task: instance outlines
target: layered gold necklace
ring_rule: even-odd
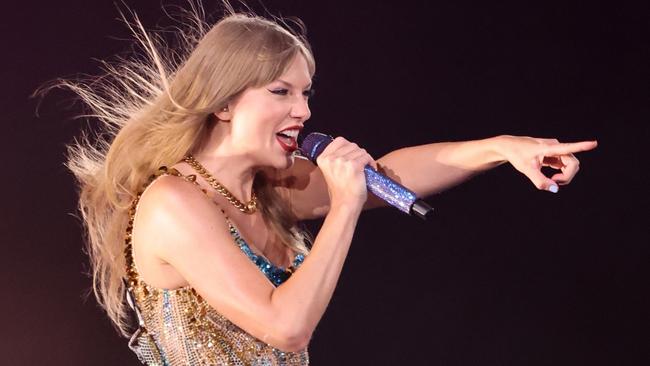
[[[239,200],[210,174],[191,154],[182,159],[187,163],[200,175],[207,181],[210,186],[214,188],[217,192],[223,196],[234,206],[240,211],[247,214],[253,214],[257,209],[257,196],[253,191],[250,202],[244,203]]]

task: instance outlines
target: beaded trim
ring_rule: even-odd
[[[126,229],[125,240],[124,254],[126,262],[126,277],[129,288],[133,288],[138,284],[139,278],[137,271],[134,264],[132,248],[132,234],[135,215],[137,206],[144,191],[155,179],[163,175],[171,175],[179,177],[183,177],[183,175],[175,169],[169,169],[163,165],[153,174],[148,178],[146,182],[136,195],[131,204],[128,211],[129,218]]]

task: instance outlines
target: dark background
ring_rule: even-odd
[[[507,134],[556,137],[563,141],[598,139],[599,149],[579,155],[582,169],[570,186],[562,187],[557,195],[539,191],[508,164],[428,200],[438,211],[427,223],[386,208],[363,214],[338,289],[309,347],[313,364],[544,365],[647,365],[650,360],[649,344],[648,193],[649,82],[649,7],[616,1],[603,6],[594,3],[498,2],[355,1],[347,2],[268,1],[264,4],[275,14],[299,16],[305,21],[317,60],[316,90],[308,130],[347,136],[378,157],[398,147],[437,141],[465,140]],[[44,100],[39,119],[35,115],[37,101],[27,97],[39,84],[57,77],[100,72],[95,58],[105,59],[129,50],[128,36],[112,1],[61,0],[54,2],[12,2],[2,7],[2,89],[2,215],[0,220],[2,251],[0,350],[3,365],[137,365],[137,361],[92,298],[83,297],[90,287],[79,222],[74,216],[76,195],[73,180],[62,165],[65,145],[77,135],[84,122],[70,118],[82,110],[69,93],[54,92]],[[168,24],[158,0],[126,2],[138,12],[147,28]],[[214,2],[205,1],[208,11],[218,9]]]

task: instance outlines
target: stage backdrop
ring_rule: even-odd
[[[306,130],[345,136],[378,157],[400,147],[439,141],[454,141],[508,134],[556,137],[562,141],[599,139],[598,150],[580,155],[581,170],[572,184],[556,194],[537,191],[526,178],[507,165],[480,175],[463,185],[427,199],[437,212],[425,223],[388,208],[363,213],[334,298],[313,337],[310,349],[313,365],[648,365],[648,258],[648,158],[649,76],[648,7],[617,2],[605,7],[591,3],[505,2],[353,1],[268,1],[263,2],[274,15],[295,15],[305,21],[317,61],[312,116]],[[3,7],[1,72],[2,88],[2,215],[0,220],[2,251],[0,347],[4,365],[135,365],[139,364],[88,293],[90,287],[79,219],[75,217],[76,193],[72,177],[63,166],[65,147],[86,123],[71,118],[83,110],[70,93],[54,92],[42,102],[40,118],[35,116],[36,101],[27,96],[42,83],[57,77],[100,71],[96,60],[130,52],[129,34],[121,23],[113,1],[62,0],[53,2],[13,1]],[[170,25],[157,0],[127,1],[147,27]],[[216,1],[205,1],[208,12],[217,9]],[[252,8],[264,13],[257,0]],[[309,223],[316,233],[319,222]]]

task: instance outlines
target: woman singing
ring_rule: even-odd
[[[454,143],[436,143],[396,150],[375,161],[364,149],[338,136],[317,159],[318,166],[295,156],[297,136],[310,117],[309,100],[316,63],[304,37],[269,19],[232,12],[210,28],[197,17],[193,33],[182,34],[188,52],[170,55],[135,22],[136,33],[149,58],[122,61],[119,65],[105,64],[110,76],[91,83],[65,83],[85,100],[105,127],[99,140],[84,138],[71,147],[68,165],[80,182],[80,207],[88,232],[88,249],[93,267],[95,295],[117,327],[132,336],[130,345],[142,362],[152,365],[301,365],[308,364],[308,343],[331,298],[344,263],[362,209],[383,205],[376,197],[367,195],[363,167],[369,165],[386,173],[423,197],[460,183],[473,174],[509,162],[540,189],[555,192],[559,185],[568,184],[577,172],[579,163],[572,153],[593,149],[596,142],[560,143],[556,140],[509,136]],[[298,226],[301,220],[326,217],[318,234],[312,241]],[[543,165],[561,170],[549,179],[539,171]],[[140,323],[134,335],[129,327],[134,308]],[[124,301],[129,294],[131,307]]]

